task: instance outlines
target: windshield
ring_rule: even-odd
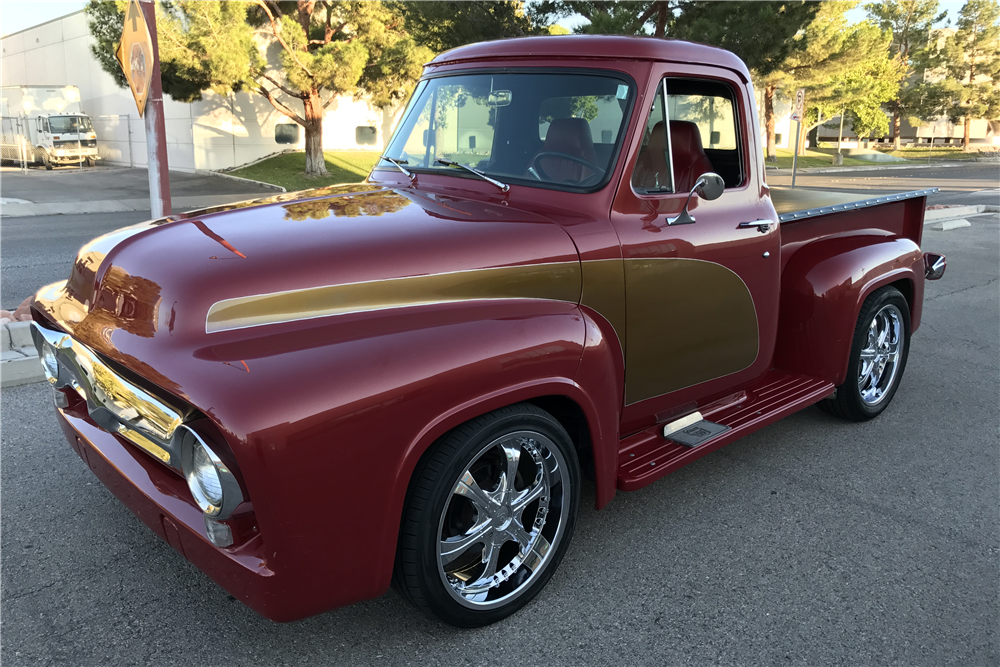
[[[608,74],[581,74],[575,69],[555,73],[550,70],[543,72],[527,71],[449,76],[422,81],[385,154],[400,161],[412,171],[448,172],[457,176],[476,178],[467,172],[434,161],[441,159],[469,166],[502,181],[560,189],[593,190],[602,185],[618,151],[633,96],[633,85],[629,80]],[[393,168],[386,160],[378,168]]]
[[[51,133],[57,134],[62,133],[76,133],[81,132],[86,133],[93,132],[93,128],[89,117],[85,116],[51,116],[49,119]]]

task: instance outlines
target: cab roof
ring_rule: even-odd
[[[570,58],[610,60],[646,60],[680,62],[723,67],[740,73],[749,81],[749,73],[744,63],[734,54],[726,50],[701,44],[677,40],[646,37],[594,35],[559,35],[517,38],[477,43],[453,49],[438,55],[429,63],[428,67],[476,61],[535,58]]]

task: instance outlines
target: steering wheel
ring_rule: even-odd
[[[605,170],[593,163],[583,158],[562,152],[552,151],[543,151],[536,154],[529,164],[527,172],[537,180],[542,181],[557,182],[546,173],[539,163],[540,160],[547,157],[554,157],[567,160],[585,166],[593,172],[591,175],[578,182],[579,185],[583,185],[601,180],[605,174]]]

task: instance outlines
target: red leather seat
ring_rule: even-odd
[[[549,126],[544,144],[540,153],[551,152],[561,153],[580,158],[596,165],[598,161],[590,126],[587,120],[582,118],[556,118]],[[552,182],[560,183],[579,182],[592,175],[596,172],[582,164],[554,155],[539,157],[536,163]]]
[[[675,192],[689,192],[702,174],[713,171],[714,167],[704,151],[702,144],[700,131],[695,123],[686,121],[670,121],[672,159],[674,171]]]
[[[672,156],[675,192],[689,192],[701,174],[713,171],[713,166],[702,148],[700,132],[696,124],[688,121],[670,121]],[[632,182],[635,188],[651,190],[662,190],[670,187],[670,172],[667,167],[666,158],[667,141],[664,129],[664,124],[661,120],[653,126],[648,143],[637,159]]]

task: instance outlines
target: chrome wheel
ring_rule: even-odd
[[[535,431],[521,430],[500,436],[481,449],[454,484],[438,523],[437,561],[439,574],[450,596],[464,607],[484,610],[506,605],[524,593],[545,569],[565,531],[571,509],[566,462],[562,453],[547,436]]]
[[[903,343],[903,333],[902,314],[895,304],[887,304],[876,313],[868,329],[866,346],[861,350],[857,382],[862,401],[868,406],[875,406],[885,399],[888,389],[892,387],[900,366],[901,347]]]

